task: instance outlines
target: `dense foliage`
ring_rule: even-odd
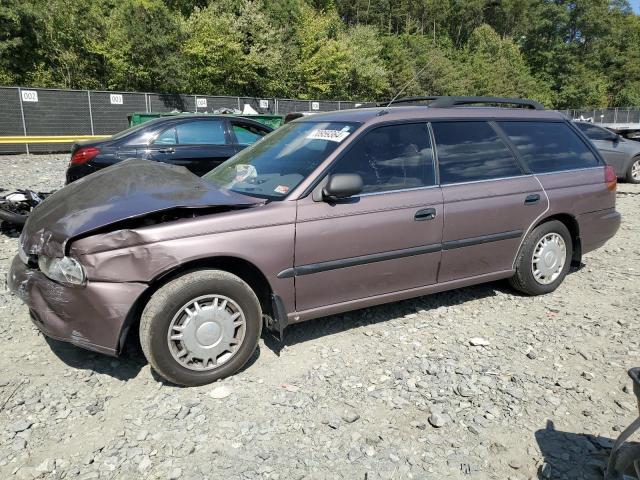
[[[559,108],[640,105],[640,16],[633,14],[626,0],[187,0],[1,0],[0,5],[0,84],[49,87],[107,89],[287,97],[372,100],[392,97],[404,88],[403,95],[458,94],[527,96]]]

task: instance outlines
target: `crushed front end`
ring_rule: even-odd
[[[17,255],[13,260],[7,279],[9,289],[21,298],[28,307],[34,323],[46,336],[71,343],[84,348],[111,355],[117,355],[119,351],[120,334],[126,318],[135,302],[147,286],[141,283],[115,283],[87,281],[81,286],[64,285],[49,278],[43,274],[32,260],[27,259],[28,263],[23,260],[22,255]]]

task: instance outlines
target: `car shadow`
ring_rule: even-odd
[[[7,223],[3,221],[0,221],[0,234],[10,238],[19,238],[21,231],[21,227],[16,226],[12,224]]]
[[[52,352],[64,363],[68,366],[78,370],[90,370],[96,373],[107,375],[122,381],[127,381],[137,377],[141,370],[148,363],[141,348],[137,332],[133,331],[128,335],[125,345],[123,354],[117,358],[90,351],[66,342],[57,341],[48,337],[44,337]],[[151,374],[154,379],[163,385],[178,388],[188,388],[173,383],[165,379],[151,369]],[[236,374],[244,371],[256,362],[260,355],[260,350],[258,347],[251,358]]]
[[[514,292],[505,281],[497,281],[479,285],[441,292],[415,298],[352,311],[342,314],[315,319],[288,326],[284,333],[284,337],[281,342],[277,334],[263,329],[263,339],[266,347],[278,356],[283,348],[323,337],[340,333],[352,329],[381,323],[410,314],[414,314],[420,310],[430,311],[442,307],[449,307],[465,303],[473,300],[496,296],[497,292],[510,293]]]
[[[556,430],[553,421],[547,420],[546,428],[535,431],[535,437],[545,462],[538,469],[538,478],[543,480],[560,478],[594,480],[603,480],[611,449],[616,439],[585,433],[575,433]]]
[[[45,336],[44,337],[52,351],[61,361],[70,367],[79,370],[90,370],[94,372],[111,376],[119,380],[127,381],[136,377],[140,371],[147,363],[140,347],[132,338],[128,339],[125,348],[125,354],[117,358],[112,357],[99,353],[83,349],[72,344],[55,340]]]

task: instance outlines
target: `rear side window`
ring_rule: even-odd
[[[181,123],[176,126],[178,144],[222,145],[226,143],[224,128],[224,122],[221,120],[205,120],[201,121],[196,121]]]
[[[363,180],[363,193],[369,193],[391,191],[435,185],[435,176],[433,162],[433,154],[427,124],[415,124],[391,125],[377,128],[365,134],[331,169],[330,173],[334,174],[353,173],[359,174]]]
[[[432,126],[436,144],[441,184],[448,184],[493,179],[522,175],[522,170],[507,146],[487,122],[433,122]]]
[[[533,173],[543,173],[593,167],[600,165],[598,159],[576,133],[566,123],[554,122],[545,122],[525,121],[523,122],[499,122],[500,126],[516,146],[526,164]]]

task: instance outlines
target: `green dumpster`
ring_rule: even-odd
[[[127,115],[130,127],[144,123],[150,120],[166,116],[185,115],[195,115],[195,113],[183,112],[134,112]],[[234,117],[240,117],[252,119],[270,127],[275,129],[283,124],[284,117],[281,115],[264,115],[266,114],[250,115],[224,114]],[[211,115],[207,113],[197,113],[197,115]]]

